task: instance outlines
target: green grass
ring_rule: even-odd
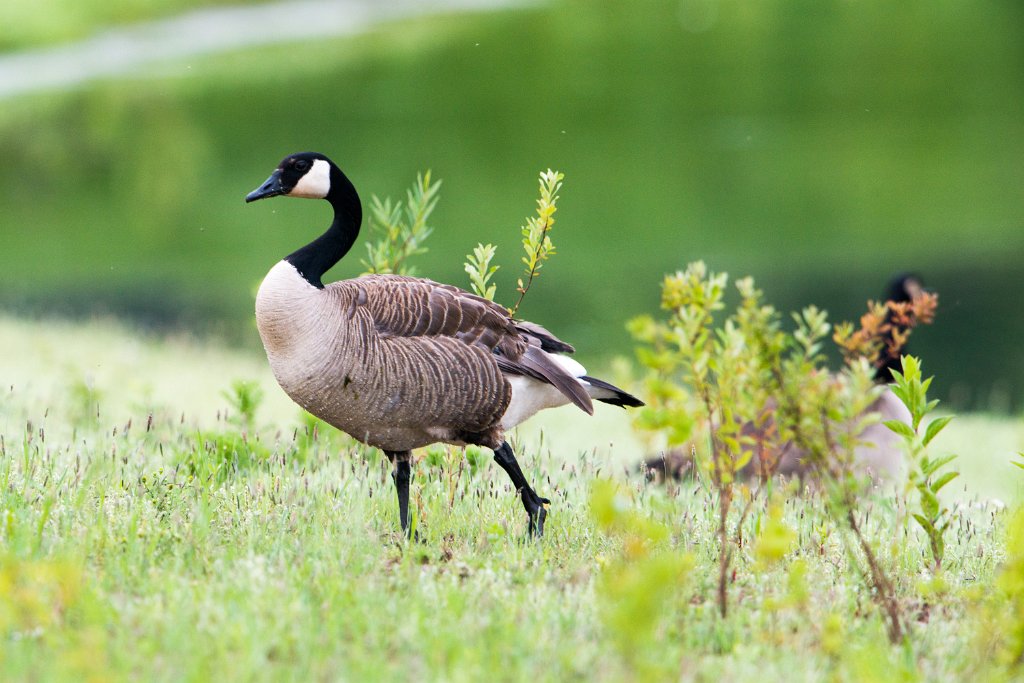
[[[1024,358],[1012,351],[1021,325],[1001,304],[1022,279],[1015,255],[1024,247],[1017,176],[1024,147],[1017,41],[1020,7],[1007,1],[980,5],[893,3],[722,2],[710,31],[694,32],[674,0],[631,3],[565,1],[519,11],[433,17],[382,26],[362,36],[184,60],[79,90],[6,101],[0,114],[1,184],[6,192],[0,227],[5,235],[0,301],[9,308],[102,312],[194,329],[202,324],[234,339],[246,338],[251,289],[274,261],[311,238],[328,219],[324,207],[308,203],[243,206],[242,199],[286,153],[311,148],[330,153],[364,193],[397,196],[425,168],[445,182],[432,236],[418,270],[436,279],[466,285],[461,259],[478,242],[499,244],[499,295],[510,292],[518,267],[518,227],[532,210],[536,173],[549,166],[567,173],[554,239],[560,250],[521,312],[602,356],[627,352],[624,319],[656,306],[659,277],[701,257],[717,270],[754,275],[783,310],[814,302],[841,318],[855,318],[895,270],[918,269],[943,296],[938,326],[914,339],[939,379],[941,394],[967,406],[1013,406],[1024,371]],[[330,276],[355,275],[363,242]]]
[[[911,627],[907,645],[892,648],[862,579],[818,496],[775,495],[794,542],[777,562],[765,564],[759,532],[771,525],[765,506],[755,504],[730,588],[734,609],[724,621],[715,612],[716,501],[697,484],[666,488],[647,484],[630,468],[644,451],[617,410],[607,407],[595,419],[556,410],[517,437],[525,471],[554,505],[544,541],[527,542],[524,514],[504,475],[485,452],[465,460],[458,449],[429,449],[415,468],[412,496],[422,542],[407,544],[399,538],[392,482],[382,456],[306,419],[275,388],[262,358],[189,340],[150,338],[102,321],[81,325],[1,319],[3,395],[0,411],[0,680],[481,680],[633,680],[674,678],[740,680],[999,680],[1015,672],[996,667],[992,615],[1012,619],[1003,604],[986,602],[1001,569],[1005,514],[993,496],[1018,506],[1022,474],[1006,463],[1023,436],[1020,422],[972,415],[953,422],[939,449],[958,448],[965,484],[947,554],[947,592],[935,596],[924,589],[928,552],[916,527],[896,525],[903,504],[881,494],[863,509],[865,528],[881,549]],[[625,488],[616,509],[667,530],[667,538],[638,545],[597,523],[588,503],[594,479],[610,479]],[[230,399],[231,383],[241,378],[265,393],[249,425]],[[681,560],[685,577],[667,584],[651,582],[644,553]]]

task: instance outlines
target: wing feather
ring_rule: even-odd
[[[383,338],[393,337],[414,338],[451,337],[469,346],[481,347],[489,351],[502,373],[527,376],[552,385],[584,411],[593,414],[593,406],[585,387],[564,368],[549,357],[548,353],[572,353],[575,349],[541,326],[527,321],[513,320],[506,309],[498,304],[455,287],[425,279],[392,275],[368,275],[356,279],[334,284],[341,286],[355,286],[361,290],[356,298],[369,312],[377,332]]]

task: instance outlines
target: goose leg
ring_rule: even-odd
[[[529,516],[529,533],[542,537],[544,524],[547,514],[547,506],[551,504],[549,499],[539,497],[528,483],[518,463],[511,447],[507,442],[503,442],[499,448],[494,450],[495,461],[502,467],[509,476],[520,495],[524,506]]]
[[[385,451],[393,465],[392,477],[395,483],[399,507],[400,524],[403,532],[408,536],[409,530],[409,519],[408,515],[409,497],[409,484],[411,477],[411,451],[394,452]]]

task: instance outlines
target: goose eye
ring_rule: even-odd
[[[295,169],[303,172],[309,169],[309,162],[306,160],[297,160],[294,165]]]

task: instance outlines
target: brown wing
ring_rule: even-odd
[[[380,337],[452,337],[468,345],[480,347],[490,351],[502,372],[528,376],[553,385],[584,411],[593,413],[592,403],[584,387],[563,368],[549,357],[548,353],[573,353],[573,347],[563,342],[543,327],[529,322],[513,320],[506,309],[498,304],[455,287],[420,278],[390,275],[368,275],[346,282],[361,289],[358,302],[368,308]]]
[[[349,282],[367,291],[366,304],[381,336],[414,337],[448,336],[457,338],[465,343],[493,349],[501,343],[519,339],[514,325],[507,312],[502,306],[454,287],[419,278],[389,275],[368,275]]]

